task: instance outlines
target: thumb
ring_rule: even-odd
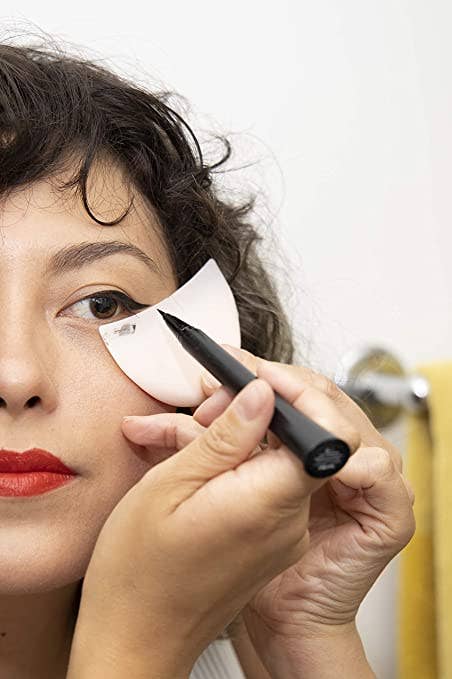
[[[224,411],[202,434],[167,461],[171,466],[171,477],[175,484],[189,482],[192,493],[211,479],[227,471],[232,470],[253,455],[255,448],[264,437],[274,413],[274,392],[270,385],[262,379],[252,379],[235,397]]]

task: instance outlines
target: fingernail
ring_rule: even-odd
[[[263,404],[267,390],[267,388],[262,380],[255,379],[242,390],[236,398],[234,403],[234,407],[239,416],[243,419],[248,421],[253,419],[258,416]]]
[[[123,417],[122,423],[128,425],[126,426],[132,425],[132,426],[147,422],[148,420],[149,419],[144,416],[125,416],[127,417]]]

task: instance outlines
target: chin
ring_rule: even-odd
[[[33,555],[17,543],[15,552],[5,552],[0,541],[0,596],[15,595],[38,594],[56,590],[76,584],[84,577],[89,560],[83,563],[79,560],[70,562],[61,558],[61,546],[52,554],[43,554],[35,549]]]

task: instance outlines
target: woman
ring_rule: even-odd
[[[1,206],[0,306],[3,314],[0,360],[3,458],[39,447],[60,458],[71,474],[70,482],[51,491],[22,498],[0,493],[0,676],[41,679],[116,677],[187,678],[207,644],[229,631],[247,679],[372,676],[355,624],[358,606],[381,571],[414,534],[413,492],[401,473],[401,455],[374,428],[362,411],[327,378],[292,363],[293,347],[290,329],[272,281],[254,249],[258,236],[247,218],[252,204],[236,206],[220,198],[211,182],[215,166],[206,166],[192,131],[168,105],[168,94],[154,95],[92,63],[72,58],[59,51],[2,45],[0,49],[0,184]],[[154,305],[185,282],[212,256],[230,282],[239,310],[243,350],[233,353],[259,377],[232,400],[223,388],[205,386],[205,400],[196,410],[180,412],[146,394],[119,370],[100,340],[98,325],[134,312],[139,304]],[[272,386],[302,411],[349,443],[354,455],[333,479],[312,479],[296,459],[268,429],[274,406]]]

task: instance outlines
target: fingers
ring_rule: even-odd
[[[232,401],[235,396],[223,386],[219,386],[205,401],[203,401],[193,413],[193,417],[198,423],[204,427],[208,427],[219,416]],[[283,444],[278,436],[268,429],[265,438],[267,444],[274,449],[278,448]]]
[[[290,402],[298,409],[335,436],[347,442],[353,454],[361,443],[359,434],[337,407],[331,398],[313,385],[310,379],[306,384],[300,377],[300,372],[294,367],[269,362],[264,371],[266,375],[265,382]],[[169,446],[174,453],[178,441],[188,442],[200,433],[199,429],[190,428],[186,435],[177,430],[185,426],[188,416],[177,414],[159,414],[160,423],[156,415],[143,417],[148,420],[148,424],[143,426],[142,438],[133,437],[134,442],[156,446]],[[234,397],[230,390],[222,385],[194,411],[192,419],[204,428],[210,427],[232,403]],[[272,432],[267,429],[266,436],[268,447],[276,449],[282,446],[280,439]],[[255,365],[255,358],[245,353],[245,361]],[[126,427],[124,432],[128,437],[131,429]],[[285,368],[292,368],[288,372]]]
[[[234,398],[223,413],[195,440],[180,451],[178,455],[170,459],[173,465],[172,472],[176,478],[179,474],[186,482],[190,479],[191,487],[193,492],[209,480],[220,474],[235,468],[250,457],[264,435],[274,412],[274,393],[265,381],[258,379],[245,386]]]
[[[180,487],[174,501],[180,504],[209,480],[227,471],[234,469],[245,460],[254,456],[259,450],[259,442],[263,438],[274,411],[274,394],[268,384],[262,380],[254,380],[239,392],[221,415],[206,429],[189,416],[175,413],[162,413],[158,415],[131,418],[122,425],[124,434],[135,442],[148,446],[149,450],[154,446],[166,446],[171,449],[177,448],[180,452],[166,461],[167,476],[173,487]],[[184,433],[178,430],[181,426],[181,422],[187,427]],[[189,420],[194,422],[188,428]]]
[[[415,521],[412,509],[414,501],[414,493],[408,481],[402,476],[388,451],[384,449],[375,447],[366,448],[362,447],[333,478],[328,481],[335,495],[337,503],[347,511],[353,505],[354,512],[361,512],[362,518],[360,522],[365,527],[371,519],[378,520],[380,524],[380,533],[391,543],[403,546],[411,539],[415,529]]]
[[[175,413],[161,413],[149,416],[145,416],[129,417],[123,421],[122,430],[130,440],[140,445],[167,449],[169,455],[170,455],[180,450],[187,445],[204,431],[204,427],[188,415]]]
[[[298,511],[301,501],[327,480],[308,476],[299,460],[288,451],[269,454],[256,455],[256,450],[268,427],[274,412],[274,392],[265,380],[255,379],[239,392],[221,415],[195,439],[165,463],[165,471],[173,489],[172,498],[172,511],[186,501],[211,480],[227,472],[234,472],[238,484],[248,487],[252,479],[250,492],[266,506],[284,507],[284,511]]]
[[[381,447],[387,450],[399,471],[402,472],[403,461],[398,449],[377,430],[362,409],[329,378],[306,367],[282,364],[255,356],[246,350],[233,347],[227,344],[220,345],[252,372],[270,383],[275,390],[295,406],[295,399],[301,394],[301,390],[311,386],[325,394],[336,407],[340,413],[359,434],[362,446],[370,447]],[[214,393],[215,388],[209,387],[202,382],[204,391],[208,395]],[[207,415],[209,399],[202,404],[205,409],[201,410],[203,417]]]
[[[276,392],[280,394],[295,407],[336,436],[346,441],[354,453],[360,446],[385,449],[397,470],[401,473],[402,461],[399,452],[370,425],[372,431],[361,438],[362,426],[359,431],[345,414],[348,398],[337,386],[325,377],[307,369],[264,360],[246,351],[223,345],[225,349],[236,357],[252,371],[260,375]],[[148,418],[148,423],[140,433],[131,434],[131,430],[126,427],[123,432],[136,443],[168,450],[167,456],[181,450],[196,438],[227,410],[235,398],[225,386],[210,390],[211,394],[194,412],[192,417],[184,415],[164,413],[152,416],[142,416],[141,420]],[[273,432],[266,430],[265,435],[269,449],[274,449],[282,447],[281,441]],[[407,480],[402,480],[409,495],[411,491]],[[376,441],[380,445],[368,446],[366,441]],[[344,469],[349,470],[350,460]],[[255,444],[254,450],[261,448]]]
[[[349,445],[351,454],[355,453],[361,444],[361,438],[359,433],[354,427],[343,415],[327,395],[310,385],[308,385],[291,404],[297,409],[301,411],[311,419],[334,435],[343,440]]]
[[[352,454],[357,450],[361,443],[361,438],[359,433],[337,406],[330,394],[318,388],[310,377],[306,381],[304,377],[309,372],[292,366],[265,361],[244,351],[242,362],[251,370],[256,372],[279,394],[295,407],[332,434],[344,440],[350,447]],[[205,426],[209,426],[210,418],[214,418],[230,397],[225,387],[221,387],[209,398],[201,404],[194,414],[195,419]],[[268,443],[280,447],[281,442],[277,439],[271,437],[269,432]],[[328,390],[332,393],[332,387]]]
[[[221,386],[214,391],[207,399],[200,404],[193,414],[193,418],[200,424],[205,427],[209,426],[225,409],[232,401],[234,396],[223,386]]]

